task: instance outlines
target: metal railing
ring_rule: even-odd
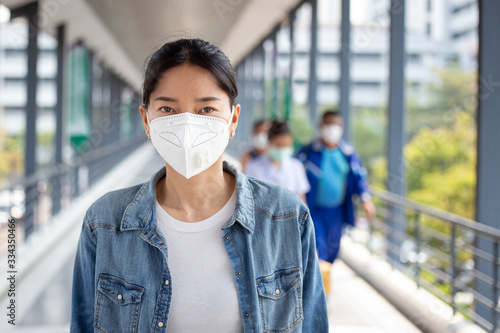
[[[135,136],[101,147],[96,147],[84,155],[74,158],[70,164],[57,165],[44,167],[29,177],[20,179],[0,188],[2,196],[2,205],[9,208],[8,212],[16,221],[16,237],[20,242],[26,239],[41,226],[46,223],[63,208],[67,206],[90,186],[100,179],[118,163],[146,141],[144,136]],[[30,231],[26,230],[24,223],[28,217],[34,222]],[[7,246],[1,246],[0,251],[0,257],[4,257]],[[6,227],[5,221],[1,221],[0,232]],[[25,212],[33,211],[30,217]],[[30,205],[35,209],[24,209]]]
[[[396,195],[380,189],[373,189],[372,193],[377,207],[377,217],[368,224],[367,233],[358,235],[357,240],[365,244],[372,253],[382,257],[397,269],[414,279],[419,287],[424,288],[452,307],[454,313],[458,312],[473,321],[488,332],[499,333],[500,310],[498,301],[500,294],[499,269],[499,258],[500,231],[489,226]],[[489,242],[491,251],[485,251],[477,246],[479,239]],[[479,261],[484,265],[489,265],[491,276],[476,268]],[[476,287],[478,282],[490,289],[492,295],[479,292]],[[484,312],[478,313],[475,308],[479,305],[488,310],[485,317]]]

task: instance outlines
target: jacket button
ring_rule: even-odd
[[[247,318],[251,315],[247,312],[245,312],[244,315],[245,318]]]
[[[236,274],[238,277],[242,276],[242,272],[241,271],[237,271]]]
[[[117,295],[118,300],[120,300],[124,297],[120,294]]]
[[[165,285],[169,285],[169,280],[165,280]]]
[[[276,289],[275,292],[276,296],[277,295],[280,293],[280,289]]]
[[[226,235],[224,238],[225,241],[229,241],[229,236]]]
[[[163,322],[160,322],[158,323],[158,327],[161,327],[159,328],[163,327],[164,323],[163,325]]]

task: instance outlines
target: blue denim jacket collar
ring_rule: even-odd
[[[150,181],[144,183],[133,200],[126,208],[121,222],[120,229],[124,231],[129,230],[144,229],[144,236],[147,238],[155,226],[156,222],[154,215],[155,193],[156,185],[160,179],[166,175],[166,168],[165,166],[151,177]],[[251,233],[253,233],[255,224],[254,211],[254,197],[247,179],[245,175],[238,170],[235,166],[225,160],[223,163],[223,170],[235,176],[236,180],[236,184],[237,200],[235,212],[230,220],[224,225],[222,229],[230,228],[235,222],[239,222],[243,226]],[[150,207],[145,210],[144,207]],[[242,205],[243,202],[247,204]]]

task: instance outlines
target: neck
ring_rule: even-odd
[[[222,157],[208,169],[195,176],[187,179],[178,173],[166,163],[166,176],[159,181],[156,187],[157,199],[161,206],[173,217],[179,220],[187,222],[194,222],[203,220],[211,216],[221,209],[230,198],[235,188],[235,180],[234,176],[224,172],[222,166]]]
[[[278,162],[271,159],[272,164],[278,169],[280,168],[281,162]]]
[[[322,144],[328,149],[332,149],[338,147],[338,143],[331,143],[324,141],[326,140],[321,139]]]

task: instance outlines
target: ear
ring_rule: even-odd
[[[230,137],[234,137],[238,123],[241,108],[240,104],[235,104],[234,107],[234,113],[232,119],[230,120],[231,122],[230,129],[229,134],[230,132]]]
[[[144,105],[140,105],[139,109],[141,114],[141,117],[143,121],[143,125],[147,136],[150,137],[150,131],[149,126],[147,120],[147,110],[145,106]]]

